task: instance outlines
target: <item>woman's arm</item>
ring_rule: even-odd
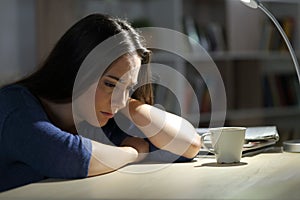
[[[122,141],[121,146],[125,146],[132,147],[138,151],[138,157],[135,162],[137,162],[141,161],[145,159],[149,152],[149,143],[144,140],[144,139],[136,137],[127,137]]]
[[[196,156],[199,151],[201,146],[200,137],[197,133],[194,127],[186,120],[178,116],[159,109],[155,107],[150,105],[144,104],[137,100],[131,99],[128,104],[123,110],[123,112],[130,120],[134,122],[139,129],[146,135],[153,144],[157,147],[188,158],[192,158]]]
[[[136,161],[138,157],[138,152],[137,150],[133,148],[128,146],[120,147],[116,147],[92,141],[92,152],[90,161],[89,165],[88,176],[93,176],[102,174],[110,172],[118,169],[129,163],[136,162]]]

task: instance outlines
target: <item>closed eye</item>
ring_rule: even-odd
[[[104,84],[106,86],[112,88],[114,88],[116,85],[113,83],[105,81]]]

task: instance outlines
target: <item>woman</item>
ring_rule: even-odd
[[[181,158],[192,159],[198,152],[200,148],[200,139],[191,124],[179,117],[152,107],[153,101],[152,89],[148,79],[149,75],[149,66],[150,52],[145,48],[139,35],[126,21],[99,14],[93,14],[84,18],[71,27],[61,38],[39,70],[28,77],[16,83],[2,88],[0,94],[0,191],[49,178],[80,178],[102,174],[110,172],[130,163],[138,162],[148,157],[149,152],[159,149]],[[126,51],[120,51],[117,57],[105,68],[98,66],[99,71],[87,70],[91,75],[86,78],[77,78],[82,66],[94,51],[112,37],[120,34],[123,42],[117,42],[114,48],[111,43],[103,50],[111,49],[107,52],[112,53],[119,49],[118,45],[124,46]],[[128,135],[118,125],[115,115],[118,111],[143,134],[144,138]],[[93,132],[101,139],[84,137]],[[131,96],[131,89],[138,83],[138,87]],[[105,60],[106,56],[96,56],[97,60]],[[183,125],[179,127],[173,125],[178,123]],[[87,108],[92,104],[92,110]],[[75,87],[77,83],[81,87]],[[96,77],[100,72],[101,76]],[[134,130],[130,128],[126,131]]]

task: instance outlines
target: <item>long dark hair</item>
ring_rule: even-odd
[[[151,84],[149,83],[150,73],[149,65],[150,59],[150,51],[146,49],[142,38],[137,31],[133,29],[131,25],[127,21],[106,15],[98,14],[92,14],[85,17],[73,25],[61,38],[57,43],[37,72],[22,80],[16,83],[26,87],[35,95],[57,103],[66,103],[72,101],[72,93],[76,76],[82,63],[89,53],[100,43],[113,36],[122,32],[129,32],[130,37],[126,38],[131,45],[134,45],[137,53],[142,58],[142,64],[148,64],[140,68],[139,80],[148,83],[140,87],[134,92],[133,97],[140,100],[145,103],[153,104],[153,93]]]

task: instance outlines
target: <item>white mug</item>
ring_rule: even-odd
[[[235,163],[240,162],[242,156],[243,144],[244,144],[246,128],[244,127],[219,127],[217,128],[211,128],[210,127],[209,132],[205,133],[201,136],[201,142],[204,148],[205,148],[216,156],[217,163]],[[211,142],[212,148],[206,146],[204,142],[204,138],[208,136],[212,137],[211,138]]]

